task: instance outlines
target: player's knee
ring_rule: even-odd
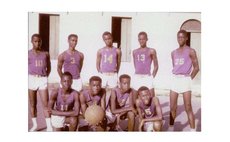
[[[74,124],[74,126],[77,125],[78,119],[77,117],[70,117],[70,123],[73,127]]]
[[[128,113],[128,119],[134,120],[135,114],[131,111],[129,112]]]
[[[153,123],[153,127],[155,131],[161,131],[162,125],[162,121],[157,121]]]
[[[192,110],[192,106],[189,102],[189,104],[185,104],[185,109],[187,113],[191,112]]]

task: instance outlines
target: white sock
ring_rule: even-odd
[[[32,119],[32,123],[33,125],[31,129],[30,128],[30,132],[35,131],[37,128],[37,124],[36,117],[33,117]]]
[[[46,118],[45,121],[46,119],[47,131],[52,131],[51,120],[50,118]]]
[[[191,132],[196,132],[196,129],[194,128],[195,129],[191,128],[190,129]]]

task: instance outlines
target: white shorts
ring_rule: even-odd
[[[73,84],[72,82],[71,88],[77,91],[81,91],[83,87],[83,84],[81,78],[77,79],[73,79]],[[60,87],[62,87],[61,83],[60,82]]]
[[[102,87],[115,88],[117,86],[118,82],[118,78],[117,73],[103,73],[99,75],[101,77],[102,81]]]
[[[191,83],[192,81],[190,76],[178,75],[173,75],[172,78],[171,86],[171,90],[178,93],[183,93],[189,91],[191,91]]]
[[[154,122],[145,122],[144,125],[144,131],[151,132],[149,131],[154,131],[154,130],[153,126]]]
[[[65,116],[61,116],[51,115],[51,123],[53,127],[58,128],[63,128],[65,124],[66,117]]]
[[[138,90],[141,86],[145,86],[149,88],[149,89],[154,88],[154,79],[152,75],[148,75],[134,74],[133,78],[131,79],[132,81],[131,86],[136,90]]]
[[[38,76],[34,75],[29,75],[29,84],[28,88],[31,90],[43,90],[47,89],[48,79],[47,77]]]

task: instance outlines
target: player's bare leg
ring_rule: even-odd
[[[48,90],[46,89],[42,90],[39,90],[39,93],[41,100],[44,114],[46,119],[47,131],[52,131],[52,129],[50,117],[50,113],[48,111],[48,103],[49,99]]]
[[[36,121],[37,115],[37,111],[36,107],[37,103],[37,91],[31,90],[30,89],[28,90],[30,105],[30,109],[32,121],[33,126],[32,127],[29,131],[35,131],[37,128],[37,119]]]
[[[69,123],[69,131],[76,131],[78,123],[78,117],[69,117],[68,119],[67,117],[67,121],[66,119],[67,123]]]
[[[171,128],[169,129],[174,129],[171,127],[173,127],[176,116],[177,105],[178,93],[174,92],[175,91],[170,90],[170,117],[169,124]]]
[[[183,92],[183,97],[185,109],[187,114],[191,130],[191,131],[195,131],[195,119],[191,103],[191,91],[189,91],[184,93]]]
[[[153,123],[153,127],[155,131],[161,131],[162,127],[162,121],[156,121],[154,122]]]
[[[130,111],[127,113],[128,121],[128,131],[134,131],[134,127],[135,115],[132,111]]]

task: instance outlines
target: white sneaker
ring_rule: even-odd
[[[38,127],[34,126],[28,131],[33,132],[37,130],[37,128]]]

